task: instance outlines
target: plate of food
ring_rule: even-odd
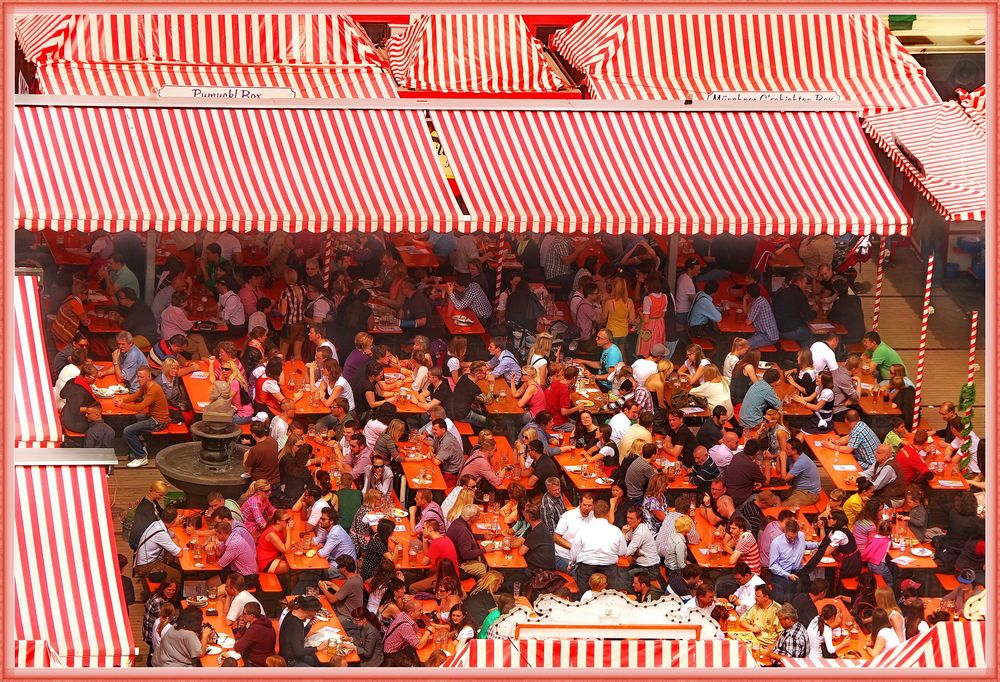
[[[598,484],[605,485],[609,485],[613,483],[613,479],[608,477],[600,476],[595,479]]]
[[[923,547],[912,547],[912,555],[919,557],[929,557],[933,556],[933,551],[927,548]]]
[[[820,559],[820,564],[828,565],[835,564],[836,562],[834,558],[829,556],[825,556]]]
[[[204,371],[195,371],[190,374],[192,379],[206,379],[209,377],[208,372]]]
[[[580,400],[576,401],[578,406],[587,407],[592,407],[595,405],[594,401],[587,399],[583,399],[585,400]]]
[[[396,508],[392,510],[392,515],[397,518],[405,518],[409,515],[406,511],[400,508]]]
[[[207,597],[203,596],[192,596],[187,598],[189,605],[200,607],[207,605]],[[199,563],[194,565],[197,567],[203,565]]]
[[[207,655],[217,655],[222,653],[222,647],[214,645],[208,647],[207,651]]]
[[[305,552],[305,557],[310,558],[315,557],[318,551],[314,549],[310,549]]]
[[[243,657],[238,652],[232,651],[228,651],[223,655],[225,656],[232,659],[237,660],[239,660]]]
[[[95,387],[93,390],[94,395],[100,398],[111,398],[116,394],[109,388],[105,388]]]
[[[454,323],[460,326],[472,326],[475,321],[470,318],[463,315],[457,315],[453,317]]]

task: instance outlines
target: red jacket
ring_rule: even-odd
[[[919,451],[911,444],[907,444],[900,448],[895,457],[902,470],[906,483],[911,483],[918,475],[929,473],[929,469],[923,459]]]
[[[260,615],[250,624],[245,631],[235,630],[233,635],[237,638],[233,649],[242,655],[248,663],[258,667],[265,667],[267,658],[275,654],[276,646],[276,633],[271,621],[267,616]]]

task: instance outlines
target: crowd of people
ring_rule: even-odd
[[[503,245],[477,234],[430,234],[425,237],[442,265],[432,269],[407,267],[394,241],[375,234],[339,237],[333,261],[321,262],[324,236],[275,233],[259,246],[268,254],[264,267],[244,265],[240,238],[223,232],[187,245],[188,258],[172,255],[154,283],[152,306],[144,303],[136,269],[105,234],[96,235],[89,269],[55,277],[54,376],[68,446],[115,447],[123,436],[131,468],[149,464],[153,432],[199,418],[248,425],[244,466],[249,488],[239,501],[212,494],[203,516],[214,533],[208,547],[225,570],[213,582],[246,664],[318,665],[317,651],[303,643],[324,599],[337,615],[364,666],[417,665],[427,644],[490,637],[492,624],[523,598],[545,593],[587,601],[606,589],[625,591],[644,603],[670,594],[710,617],[727,601],[772,657],[835,657],[842,610],[814,603],[837,595],[871,636],[871,654],[893,647],[927,626],[919,585],[887,557],[895,523],[933,544],[940,571],[955,573],[962,586],[946,599],[963,603],[984,580],[985,530],[976,495],[931,490],[927,444],[939,438],[952,465],[982,488],[984,449],[949,402],[938,407],[943,429],[910,431],[914,387],[898,354],[866,325],[855,282],[836,270],[837,242],[825,235],[783,242],[751,235],[695,239],[673,282],[667,282],[668,255],[654,239],[638,236],[515,235]],[[211,638],[198,608],[180,605],[176,508],[161,505],[167,485],[158,481],[139,505],[130,533],[136,587],[144,592],[150,574],[164,579],[147,599],[143,633],[154,666],[188,665],[206,652]],[[523,558],[527,568],[495,570],[486,563],[477,522],[493,507],[506,532],[505,546]],[[831,486],[805,440],[816,437],[863,468],[853,491]],[[422,445],[444,478],[446,490],[406,489],[403,442]],[[904,415],[878,434],[859,404],[865,374]],[[122,330],[110,340],[87,330],[94,313],[85,298],[94,285],[118,304]],[[291,572],[287,561],[296,522],[304,525],[317,552],[331,564],[326,572]],[[378,514],[399,505],[407,512],[422,566],[401,571],[395,522]],[[598,492],[576,490],[557,456],[577,452],[611,482]],[[275,574],[290,597],[276,631],[254,590],[262,573]],[[700,517],[715,529],[730,569],[705,569],[693,554]],[[108,425],[94,386],[111,373],[128,391],[113,403],[136,418]],[[210,403],[195,410],[183,380],[208,360]],[[440,308],[481,322],[486,338],[448,334]],[[803,264],[778,281],[768,261],[786,249],[796,250]],[[610,399],[600,412],[578,401],[580,381],[593,381]],[[206,330],[190,316],[212,296],[223,331]],[[508,420],[490,411],[497,385],[524,411]],[[719,324],[732,309],[753,333],[726,334]],[[807,541],[797,511],[828,500],[809,522],[816,524]],[[296,382],[285,367],[292,360],[304,362],[306,380]],[[685,486],[662,470],[663,460],[679,462]],[[110,350],[110,367],[94,365],[94,345]],[[321,414],[299,414],[298,401],[309,396]],[[788,420],[783,409],[792,404],[806,408],[806,417]],[[813,333],[808,324],[818,318],[841,330]],[[783,339],[799,348],[785,357],[771,348]],[[387,319],[402,331],[381,339],[378,331]],[[550,311],[564,301],[569,317],[554,323]],[[475,445],[458,430],[464,424],[476,431]],[[500,456],[503,434],[514,456]],[[690,406],[705,409],[705,417],[691,418]]]

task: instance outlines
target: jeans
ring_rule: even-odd
[[[766,346],[774,344],[777,340],[771,339],[766,335],[761,333],[756,333],[748,338],[749,347],[752,349],[757,349]]]
[[[876,564],[872,562],[867,562],[867,566],[871,572],[882,577],[885,581],[887,586],[892,590],[894,581],[892,570],[887,560],[883,559],[882,563]]]
[[[694,283],[702,283],[710,281],[716,281],[724,279],[730,276],[731,272],[727,270],[719,268],[712,268],[694,278]]]
[[[487,423],[487,418],[473,410],[468,413],[462,421],[466,421],[472,426],[481,429],[486,427]]]
[[[607,578],[608,589],[619,589],[618,568],[616,564],[603,566],[578,563],[576,564],[575,577],[581,595],[585,592],[590,589],[590,579],[593,574],[598,573],[603,573]]]
[[[166,426],[166,423],[160,423],[150,418],[146,415],[137,415],[137,421],[124,429],[124,435],[129,448],[129,461],[147,457],[145,446],[141,437],[144,434],[160,430]]]
[[[812,332],[805,326],[789,331],[783,332],[779,335],[783,339],[790,339],[795,341],[799,344],[800,348],[807,348],[811,345],[813,336]]]
[[[772,573],[771,577],[772,585],[772,596],[775,602],[783,604],[791,601],[798,591],[798,583],[782,576]]]
[[[556,554],[555,557],[555,571],[567,572],[569,567],[569,563],[568,559],[566,559]]]
[[[233,423],[237,425],[241,425],[248,424],[252,422],[253,414],[243,417],[236,415],[234,415],[233,419]]]

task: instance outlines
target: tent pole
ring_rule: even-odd
[[[145,279],[144,285],[145,289],[144,301],[150,306],[154,300],[156,281],[156,256],[159,234],[156,230],[151,230],[146,233],[146,256]]]
[[[668,288],[674,294],[677,275],[677,263],[679,251],[679,234],[675,232],[670,235],[667,269]]]
[[[934,269],[934,253],[928,256],[923,304],[916,376],[915,381],[915,396],[913,412],[912,430],[917,430],[920,418],[921,399],[925,360],[929,317],[933,311],[931,304],[931,292]]]

